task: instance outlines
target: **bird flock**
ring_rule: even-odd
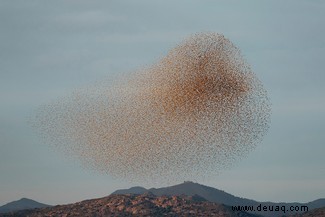
[[[169,51],[167,55],[152,65],[137,71],[128,77],[117,81],[113,85],[103,81],[81,88],[50,104],[42,106],[36,116],[35,124],[47,141],[66,153],[66,156],[80,159],[84,166],[107,174],[118,179],[144,183],[164,183],[168,184],[186,180],[200,180],[214,177],[222,170],[231,166],[238,160],[246,156],[262,139],[269,127],[271,109],[267,92],[248,64],[242,56],[239,49],[220,33],[199,33],[191,36]]]

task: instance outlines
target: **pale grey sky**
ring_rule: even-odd
[[[131,0],[123,1],[22,1],[1,1],[0,2],[0,205],[25,196],[49,204],[67,203],[107,195],[116,189],[130,187],[142,183],[132,183],[122,180],[113,180],[110,176],[83,169],[79,162],[68,159],[41,140],[27,122],[28,118],[38,107],[67,94],[75,88],[103,79],[114,79],[122,73],[126,75],[137,69],[150,64],[165,55],[167,51],[189,35],[202,31],[209,31],[222,33],[241,49],[243,54],[267,89],[272,103],[272,120],[269,131],[262,143],[243,160],[230,169],[225,171],[214,180],[209,180],[203,183],[226,191],[234,195],[263,201],[295,201],[304,202],[325,197],[325,103],[324,67],[325,47],[325,2],[320,0],[308,1],[262,1],[258,0],[252,1],[207,1],[192,0],[172,1]]]

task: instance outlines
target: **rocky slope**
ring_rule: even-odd
[[[93,217],[116,216],[166,216],[174,217],[179,216],[206,216],[229,217],[258,217],[255,215],[240,211],[232,211],[231,207],[215,203],[209,202],[202,198],[196,195],[192,196],[156,196],[148,193],[139,195],[132,194],[122,195],[112,195],[103,198],[83,201],[73,204],[30,210],[26,210],[0,215],[0,217],[21,217],[25,216],[32,217]]]
[[[286,212],[280,211],[263,211],[265,210],[259,211],[257,210],[248,212],[256,214],[262,215],[266,217],[280,217],[284,215],[292,215],[297,213],[301,213],[304,211],[290,211],[289,207],[293,206],[294,207],[307,206],[310,211],[314,209],[324,207],[325,205],[325,199],[320,199],[307,203],[298,203],[294,202],[290,203],[285,203],[277,202],[279,203],[269,202],[261,202],[245,198],[240,198],[218,189],[211,187],[188,181],[177,185],[167,187],[146,189],[141,187],[135,187],[128,189],[117,190],[111,194],[125,194],[130,193],[141,194],[147,192],[151,193],[158,196],[167,195],[169,196],[174,195],[186,195],[190,196],[194,195],[198,195],[207,200],[208,201],[220,204],[224,204],[230,206],[254,206],[255,210],[259,206],[275,207],[286,207]]]

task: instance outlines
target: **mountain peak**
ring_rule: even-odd
[[[148,191],[147,189],[139,186],[135,186],[137,187],[132,187],[128,189],[122,189],[114,191],[111,195],[120,194],[142,194]]]
[[[28,198],[22,197],[24,198],[22,198],[16,201],[36,201]]]
[[[37,202],[37,201],[27,198],[22,198],[18,200],[10,202],[0,207],[0,213],[4,213],[19,210],[28,209],[41,208],[46,207],[50,207],[50,205],[45,204]]]

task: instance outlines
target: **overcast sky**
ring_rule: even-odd
[[[104,196],[119,188],[128,188],[142,183],[131,183],[126,180],[113,180],[110,176],[82,168],[81,163],[66,156],[42,141],[28,123],[28,119],[38,107],[66,95],[76,88],[104,79],[114,79],[122,74],[127,75],[144,66],[149,65],[166,54],[168,50],[177,44],[189,35],[203,31],[222,33],[238,47],[268,91],[272,105],[272,119],[269,132],[261,144],[244,159],[237,163],[233,168],[226,170],[215,179],[202,183],[225,191],[234,195],[261,201],[292,201],[305,202],[325,197],[325,24],[325,1],[317,0],[293,1],[211,1],[172,0],[156,1],[149,0],[107,1],[10,1],[0,0],[0,204],[26,197],[50,204],[60,204]]]

